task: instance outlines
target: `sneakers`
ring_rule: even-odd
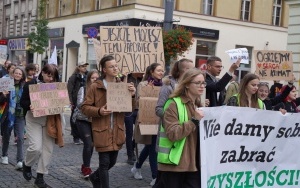
[[[88,178],[92,172],[91,168],[89,167],[85,167],[83,164],[81,167],[81,171],[84,177],[84,178]]]
[[[6,165],[10,164],[8,162],[8,157],[6,156],[2,157],[1,158],[1,163]]]
[[[136,166],[136,162],[131,170],[132,173],[135,179],[139,179],[137,180],[143,179],[142,175],[141,174],[141,169],[137,169]]]
[[[21,170],[23,168],[23,164],[20,160],[16,165],[16,170]]]
[[[155,182],[156,182],[156,178],[154,179],[152,179],[151,183],[150,181],[150,186],[154,186]]]
[[[79,145],[83,143],[79,140],[81,139],[75,139],[73,140],[75,145]]]

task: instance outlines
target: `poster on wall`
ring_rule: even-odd
[[[263,80],[292,80],[293,78],[293,65],[292,52],[290,51],[286,51],[264,50],[255,50],[254,53],[255,65],[256,63],[256,69],[255,73]]]
[[[164,68],[164,55],[162,35],[162,27],[145,27],[123,26],[100,26],[101,52],[101,57],[108,55],[113,55],[122,73],[139,72],[145,72],[147,66],[153,63],[160,63]]]

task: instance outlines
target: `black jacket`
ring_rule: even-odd
[[[29,89],[29,85],[36,84],[37,84],[37,79],[33,79],[30,81],[25,83],[24,87],[23,88],[23,92],[20,100],[20,104],[24,111],[24,116],[26,116],[27,111],[30,110],[31,101],[30,100]]]
[[[285,90],[280,94],[279,95],[274,97],[275,98],[268,98],[263,101],[265,104],[266,110],[271,110],[273,109],[273,105],[274,106],[284,101],[284,100],[289,94],[292,89],[292,87],[287,86]]]
[[[77,104],[77,95],[80,88],[86,85],[86,77],[87,71],[83,78],[82,77],[80,73],[76,73],[72,74],[68,81],[67,86],[68,93],[70,101],[75,108]]]
[[[224,94],[226,85],[229,83],[232,78],[232,76],[231,76],[226,72],[222,78],[216,82],[214,82],[212,77],[208,74],[206,74],[206,84],[207,82],[206,89],[206,99],[209,99],[210,103],[209,102],[209,107],[220,106],[222,106],[225,98],[225,96]],[[219,99],[218,101],[217,97],[217,92],[220,92]]]

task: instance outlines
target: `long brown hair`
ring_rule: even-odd
[[[97,69],[93,69],[89,71],[87,75],[86,82],[86,88],[87,90],[92,83],[91,80],[92,75],[96,73],[99,75],[99,71]]]
[[[241,81],[241,83],[239,89],[239,98],[240,98],[239,102],[239,106],[244,107],[260,108],[259,107],[258,100],[258,96],[257,92],[251,96],[251,106],[249,106],[247,94],[246,96],[246,89],[249,82],[255,79],[258,79],[259,81],[259,77],[256,75],[252,73],[247,73]]]
[[[190,62],[192,63],[193,61],[189,59],[186,58],[182,58],[184,59],[181,59],[175,62],[171,71],[171,74],[174,79],[178,79],[179,78],[182,73],[183,75],[183,69],[182,71],[183,67],[182,69],[184,63]]]
[[[190,84],[196,76],[201,75],[205,78],[205,74],[200,70],[196,68],[192,68],[192,69],[187,70],[183,75],[181,79],[180,79],[177,87],[174,91],[170,96],[170,98],[178,97],[183,96],[187,96],[186,86]],[[201,101],[200,96],[196,99],[195,104],[197,106],[201,106]]]

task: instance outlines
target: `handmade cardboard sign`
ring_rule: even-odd
[[[137,72],[145,72],[148,66],[153,63],[160,63],[164,67],[165,62],[164,59],[164,55],[162,35],[162,27],[144,27],[122,26],[100,26],[101,52],[101,57],[108,55],[113,55],[122,73]]]
[[[270,80],[292,80],[293,78],[293,67],[292,52],[290,51],[282,51],[262,50],[255,50],[254,53],[256,67],[256,71],[255,73],[261,78],[259,79]]]
[[[48,83],[29,85],[29,92],[31,104],[34,109],[33,114],[34,117],[38,117],[42,116],[58,114],[62,113],[64,110],[64,106],[68,105],[70,104],[67,89],[67,83],[56,82],[54,83]]]
[[[5,45],[0,45],[0,63],[2,66],[5,62],[7,58],[7,46]]]
[[[141,135],[156,135],[158,132],[159,122],[159,118],[160,117],[156,116],[155,110],[157,103],[160,90],[161,87],[155,86],[148,86],[150,85],[142,87],[141,88],[139,92],[139,113],[138,118],[140,129]]]
[[[126,83],[108,83],[107,86],[107,110],[110,110],[114,112],[131,112],[132,110],[132,99],[130,91],[128,89],[128,84]]]
[[[13,79],[9,77],[4,77],[0,78],[0,92],[6,91],[10,91],[15,90],[14,83],[14,79]]]
[[[235,49],[232,49],[225,52],[229,55],[231,63],[235,63],[240,57],[241,59],[241,63],[245,64],[249,64],[249,56],[247,48],[239,48]]]

